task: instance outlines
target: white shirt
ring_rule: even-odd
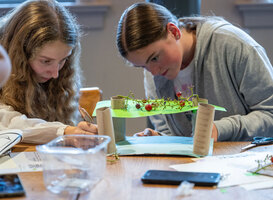
[[[174,85],[175,93],[180,92],[182,92],[182,96],[184,97],[188,97],[192,94],[190,89],[188,88],[191,87],[192,87],[193,79],[193,70],[194,62],[191,62],[189,66],[188,66],[184,69],[180,71],[176,78],[174,80]]]
[[[21,113],[16,111],[10,106],[4,104],[0,104],[0,130],[15,129],[19,129],[23,131],[23,138],[22,142],[29,143],[34,143],[39,144],[46,143],[50,141],[55,138],[64,134],[64,129],[69,125],[66,125],[60,122],[48,122],[44,120],[36,118],[27,118],[27,116]]]

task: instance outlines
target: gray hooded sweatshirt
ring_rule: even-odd
[[[211,17],[202,22],[197,25],[196,36],[197,38],[195,52],[193,60],[194,64],[193,78],[194,93],[199,95],[199,97],[208,99],[210,104],[218,105],[226,108],[227,112],[215,111],[215,122],[218,132],[218,141],[245,141],[250,140],[255,136],[268,136],[273,137],[273,69],[264,49],[258,43],[242,30],[234,26],[228,22],[220,18],[215,18]],[[178,113],[180,114],[158,115],[150,117],[152,123],[157,131],[169,135],[188,136],[192,136],[192,129],[191,116],[187,113]],[[173,81],[161,76],[154,76],[149,72],[144,69],[144,82],[146,97],[155,98],[161,98],[165,97],[175,98],[174,85]]]

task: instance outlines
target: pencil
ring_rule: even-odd
[[[80,106],[79,107],[79,111],[81,115],[85,122],[86,121],[90,123],[94,123],[94,120],[93,119],[88,113],[85,109]]]

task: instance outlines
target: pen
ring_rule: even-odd
[[[145,129],[143,133],[143,136],[152,136],[152,131],[148,129]]]
[[[250,149],[250,148],[258,146],[263,145],[273,144],[273,138],[269,137],[257,136],[258,137],[254,137],[252,142],[250,142],[252,143],[242,148],[241,147],[241,151],[244,151]]]
[[[80,106],[79,107],[79,111],[81,115],[85,122],[86,121],[90,123],[94,123],[94,120],[93,119],[88,113],[85,109]]]

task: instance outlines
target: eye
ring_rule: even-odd
[[[152,58],[151,61],[152,62],[157,62],[159,58],[159,56],[156,56]]]
[[[44,64],[48,65],[51,64],[51,60],[42,60],[40,61],[43,65]]]

